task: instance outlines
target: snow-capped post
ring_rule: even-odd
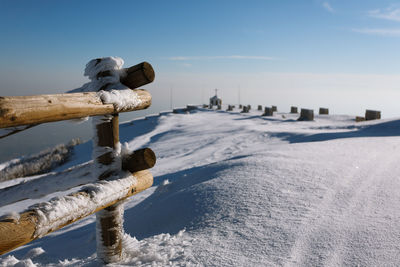
[[[277,112],[277,106],[272,106],[272,110],[273,112]]]
[[[104,103],[111,103],[117,107],[117,111],[126,107],[138,105],[140,101],[136,96],[130,94],[131,90],[123,86],[121,88],[121,83],[126,86],[132,85],[138,81],[143,84],[151,82],[154,77],[149,79],[152,70],[151,66],[144,63],[121,71],[123,60],[119,58],[102,58],[90,61],[86,66],[85,73],[92,81],[88,88],[99,92],[100,97]],[[118,111],[110,115],[93,117],[93,122],[95,133],[94,140],[94,150],[93,155],[95,163],[95,168],[94,175],[97,175],[98,180],[102,180],[119,178],[122,173],[121,146],[119,142],[119,121]],[[97,256],[105,263],[119,262],[122,258],[123,220],[124,207],[121,201],[96,213],[96,224]],[[143,155],[143,160],[140,164],[154,165],[155,161],[154,153],[150,150],[144,150],[136,154]],[[124,158],[124,169],[134,170],[138,155]],[[134,78],[130,78],[133,74]]]
[[[233,111],[233,106],[232,105],[228,105],[228,109],[225,111]]]
[[[258,106],[257,110],[260,111],[262,111],[262,105],[258,105]]]
[[[294,114],[298,113],[298,108],[294,106],[292,106],[291,109],[290,113]]]
[[[95,163],[94,175],[97,175],[98,180],[105,180],[121,172],[122,166],[120,155],[121,153],[121,145],[119,142],[119,116],[117,112],[111,115],[93,117],[93,124],[95,132],[93,142],[93,155]],[[117,203],[96,213],[96,227],[97,255],[103,262],[107,263],[116,262],[121,260],[122,254],[123,223],[123,217],[124,209],[122,203]],[[106,58],[89,61],[84,72],[93,81],[92,90],[100,91],[115,88],[119,80],[119,70],[123,63],[122,59]],[[109,102],[125,102],[118,95],[115,100]],[[108,92],[104,91],[104,96],[108,97]]]
[[[319,108],[319,115],[329,115],[329,109],[327,108]]]
[[[301,109],[300,118],[299,116],[298,121],[313,121],[314,119],[314,113],[312,109]]]
[[[98,257],[107,263],[119,261],[122,255],[123,219],[123,203],[117,203],[96,213],[97,250]],[[102,148],[107,152],[98,156],[94,160],[98,163],[95,165],[100,171],[97,178],[100,180],[104,180],[110,177],[116,172],[120,171],[122,167],[117,150],[120,149],[119,136],[119,125],[118,114],[101,117],[96,117],[95,128],[96,126],[97,143],[93,146],[97,146],[99,150]]]

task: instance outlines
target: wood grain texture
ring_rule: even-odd
[[[37,229],[38,215],[33,209],[20,214],[20,218],[17,220],[10,218],[1,218],[0,223],[0,256],[16,248],[32,241],[38,237],[35,233],[41,229]],[[99,205],[94,211],[77,218],[66,223],[61,223],[57,224],[57,220],[51,222],[58,226],[46,233],[54,231],[83,218],[117,203],[152,186],[153,182],[153,176],[148,170],[144,170],[131,174],[136,177],[137,182],[133,182],[130,187],[124,189],[125,195],[122,197],[116,198],[103,205]],[[86,199],[88,203],[92,201],[94,194],[86,190],[87,191],[81,191],[71,194],[71,196],[79,196]]]
[[[106,208],[102,211],[96,214],[96,228],[101,230],[96,234],[98,257],[102,259],[106,263],[110,263],[116,259],[120,259],[122,254],[123,223],[123,212],[118,212],[124,207],[120,207],[121,203],[117,203]],[[98,147],[107,147],[115,150],[117,145],[119,142],[119,118],[118,114],[113,114],[111,120],[100,124],[96,124],[97,144]],[[99,156],[95,159],[100,165],[109,166],[116,160],[112,152],[109,152]],[[112,166],[119,169],[113,170],[108,167],[104,172],[99,175],[98,179],[103,180],[108,178],[116,171],[121,171],[121,165],[119,166]]]
[[[0,97],[0,128],[4,128],[32,124],[38,124],[48,122],[76,119],[89,116],[112,114],[117,112],[112,104],[103,104],[101,100],[94,91],[84,93],[75,93],[47,95],[26,96]],[[142,103],[135,107],[118,111],[119,112],[126,112],[145,109],[149,107],[152,99],[150,93],[144,90],[138,89],[134,90]]]

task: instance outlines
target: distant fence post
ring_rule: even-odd
[[[327,108],[320,108],[319,111],[319,115],[329,115],[329,109]]]
[[[292,106],[291,109],[290,113],[294,114],[298,113],[298,108],[294,106]]]
[[[299,116],[298,121],[313,121],[314,119],[314,113],[312,109],[301,109],[300,118]]]
[[[262,116],[273,116],[273,109],[270,107],[265,107],[264,114],[263,112]]]
[[[373,110],[366,110],[365,115],[365,120],[372,120],[381,119],[381,111]]]
[[[249,107],[247,106],[243,106],[243,111],[242,109],[241,113],[248,113],[249,111]]]
[[[120,260],[122,252],[123,219],[124,210],[122,203],[117,203],[102,210],[96,213],[96,227],[97,251],[98,257],[106,263],[115,262]],[[97,144],[93,144],[97,147],[111,150],[101,155],[98,155],[96,159],[99,169],[104,171],[99,173],[98,180],[104,180],[110,177],[115,172],[121,170],[121,162],[117,162],[113,151],[116,150],[119,143],[119,117],[117,113],[113,115],[101,116],[94,118],[96,125]],[[115,164],[114,169],[110,168],[111,164]]]

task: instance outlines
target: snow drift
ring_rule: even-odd
[[[294,114],[278,114],[273,117],[261,117],[261,111],[246,113],[200,110],[185,114],[166,113],[125,123],[120,126],[120,139],[133,150],[150,146],[157,156],[157,164],[152,170],[156,181],[153,187],[133,197],[125,203],[125,231],[124,244],[128,249],[123,261],[110,266],[175,266],[339,266],[392,266],[400,262],[400,213],[398,209],[400,202],[400,168],[395,157],[400,149],[400,120],[386,120],[357,123],[349,116],[316,116],[314,122],[299,122]],[[99,264],[96,258],[94,215],[0,257],[0,266],[95,266]],[[84,173],[91,168],[90,160],[91,146],[89,142],[75,147],[74,158],[50,174],[0,183],[0,188],[5,188],[18,182],[28,182],[34,186],[50,176],[55,180],[71,173]],[[51,193],[49,189],[46,194],[8,204],[1,208],[1,214],[21,210],[37,201],[45,201],[79,188],[78,183],[74,189]]]

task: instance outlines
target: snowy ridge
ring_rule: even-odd
[[[191,266],[375,266],[395,266],[400,260],[400,213],[398,209],[400,201],[400,169],[396,157],[400,149],[400,120],[396,119],[356,123],[352,117],[335,115],[315,116],[314,122],[297,122],[298,115],[279,113],[273,117],[261,117],[261,112],[255,110],[247,114],[200,109],[187,114],[165,114],[120,124],[120,139],[132,150],[150,146],[157,156],[157,165],[152,169],[155,179],[154,186],[129,199],[125,204],[125,254],[123,262],[111,266]],[[95,266],[99,264],[96,259],[94,216],[91,216],[0,258],[0,266],[12,262],[30,262],[39,266]],[[88,161],[91,151],[86,143],[74,148],[81,153],[73,161],[77,166]],[[4,206],[0,212],[19,211],[28,200]],[[36,256],[27,256],[31,250],[40,247],[44,252]],[[55,195],[48,195],[43,200]]]

